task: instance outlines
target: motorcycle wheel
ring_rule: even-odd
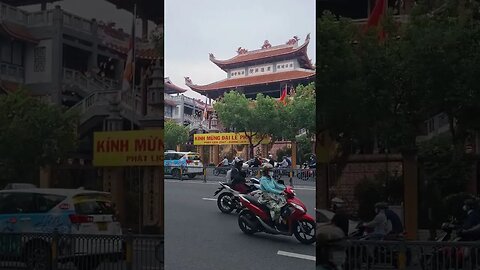
[[[240,228],[245,234],[250,235],[254,234],[257,231],[256,228],[251,228],[249,224],[248,224],[246,220],[248,220],[252,222],[256,222],[252,213],[248,211],[241,212],[238,218],[238,224]]]
[[[213,172],[214,175],[217,176],[220,174],[220,170],[216,168],[215,168]]]
[[[298,241],[302,243],[303,244],[311,244],[315,242],[316,240],[316,225],[314,222],[302,220],[297,222],[294,229],[294,235]],[[302,227],[306,231],[304,232],[302,231]]]
[[[218,197],[217,201],[217,205],[220,211],[223,213],[229,214],[230,213],[235,209],[234,202],[234,198],[233,194],[228,192],[224,192]]]

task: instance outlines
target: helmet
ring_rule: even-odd
[[[242,165],[242,169],[248,169],[249,167],[250,166],[246,163],[243,163]]]
[[[266,163],[262,165],[261,170],[262,172],[266,172],[271,170],[273,167],[270,163]]]
[[[384,202],[378,202],[375,204],[375,208],[379,209],[384,210],[388,208],[388,204]]]

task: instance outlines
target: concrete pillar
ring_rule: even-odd
[[[119,220],[121,224],[125,224],[126,220],[126,206],[124,182],[124,168],[108,167],[103,169],[103,180],[104,184],[103,187],[104,191],[111,193],[112,197],[112,202],[116,205],[116,209],[119,216]]]
[[[51,96],[53,101],[57,104],[62,104],[62,91],[63,69],[63,12],[60,6],[56,5],[53,14],[53,29],[52,52],[52,63],[51,61],[52,79]]]
[[[219,154],[220,156],[219,150],[220,152],[220,147],[219,145],[215,145],[211,147],[213,148],[212,151],[212,156],[213,160],[211,161],[215,164],[218,164],[220,162],[220,158]]]
[[[164,229],[163,217],[164,215],[164,199],[163,170],[163,166],[161,167],[143,167],[143,196],[143,226],[154,227],[158,229],[157,233],[163,233]]]
[[[407,154],[403,154],[404,161],[403,165],[404,185],[404,192],[405,224],[405,229],[407,233],[407,240],[417,240],[418,220],[418,169],[417,158],[416,154],[412,153]]]
[[[40,168],[39,187],[42,188],[51,188],[52,186],[52,181],[51,177],[52,171],[51,166],[47,165],[48,166],[42,167]]]
[[[292,168],[296,168],[297,164],[297,145],[296,141],[291,141],[292,160]]]

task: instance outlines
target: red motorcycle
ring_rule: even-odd
[[[241,204],[244,208],[240,213],[238,219],[238,223],[241,230],[245,233],[250,235],[262,231],[270,234],[279,235],[286,235],[290,236],[293,234],[297,240],[304,244],[311,244],[315,242],[316,238],[316,224],[314,218],[308,214],[305,206],[300,200],[296,198],[294,190],[289,186],[287,186],[284,191],[287,201],[286,205],[281,208],[281,216],[286,222],[286,224],[275,224],[270,215],[270,211],[266,205],[262,204],[253,196],[246,194],[240,194],[239,196]]]

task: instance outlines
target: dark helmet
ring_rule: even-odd
[[[384,202],[378,202],[375,204],[375,208],[380,210],[384,210],[388,209],[388,204]]]
[[[472,199],[467,199],[464,201],[464,205],[468,208],[466,209],[477,209],[478,207],[478,202],[476,200]]]
[[[242,159],[238,159],[235,163],[235,166],[239,168],[241,168],[244,162]]]

